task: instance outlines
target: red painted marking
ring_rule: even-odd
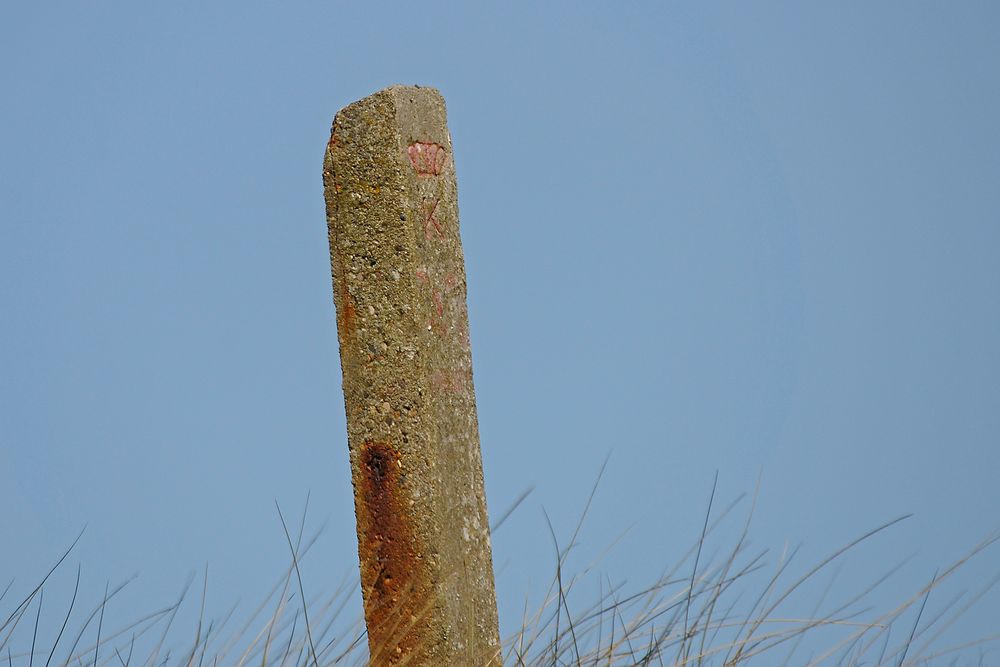
[[[423,201],[423,214],[424,212],[423,227],[426,239],[430,239],[432,235],[431,227],[435,230],[439,238],[443,238],[443,230],[441,224],[436,218],[436,213],[440,202],[440,198],[436,198],[431,201]]]
[[[426,142],[415,142],[408,147],[407,151],[410,162],[419,177],[427,177],[440,175],[445,161],[445,149],[438,144]]]
[[[446,375],[443,371],[435,371],[430,375],[431,384],[438,389],[447,390],[448,379]]]
[[[425,265],[416,269],[414,273],[420,282],[430,286],[430,299],[432,308],[426,329],[441,335],[445,334],[448,330],[444,316],[445,306],[451,299],[451,293],[456,291],[459,287],[458,277],[452,272],[443,273],[433,269],[428,269]],[[464,301],[456,305],[461,310],[461,314],[465,312]],[[459,334],[468,329],[459,325]]]
[[[432,297],[436,307],[437,314],[439,318],[443,317],[443,311],[444,307],[443,294],[441,290],[434,290]]]
[[[441,390],[450,393],[459,394],[466,390],[467,385],[466,374],[460,370],[453,370],[451,371],[435,371],[430,378],[432,385]]]

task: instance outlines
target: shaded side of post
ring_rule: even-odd
[[[471,364],[464,264],[460,239],[455,170],[443,99],[434,88],[392,87],[346,107],[336,115],[324,166],[324,183],[358,532],[362,585],[372,664],[499,666],[499,642],[491,553]]]

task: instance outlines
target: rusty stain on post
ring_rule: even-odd
[[[433,88],[393,86],[346,107],[336,115],[324,162],[324,182],[358,534],[362,586],[372,665],[467,665],[501,665],[491,553],[471,363],[464,263],[460,239],[455,168],[443,97]]]

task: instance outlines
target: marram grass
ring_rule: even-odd
[[[856,546],[904,520],[904,516],[871,528],[823,559],[793,574],[794,551],[769,560],[766,550],[754,552],[748,546],[753,501],[726,548],[715,547],[715,535],[741,500],[718,512],[710,500],[699,539],[656,582],[632,592],[600,575],[593,565],[569,574],[565,568],[583,524],[583,516],[566,544],[561,548],[550,525],[555,554],[553,579],[542,603],[532,611],[525,608],[518,632],[504,641],[504,665],[523,667],[699,666],[786,665],[888,666],[1000,664],[1000,633],[956,646],[942,643],[950,626],[991,590],[997,578],[971,593],[951,594],[944,603],[931,604],[957,570],[1000,540],[1000,534],[990,535],[892,608],[880,611],[870,608],[865,599],[899,569],[899,565],[839,602],[826,603],[831,591],[813,585]],[[236,623],[236,606],[214,621],[203,617],[208,583],[207,568],[197,595],[190,580],[178,600],[128,624],[113,623],[114,600],[128,582],[106,590],[98,601],[85,605],[78,599],[80,568],[69,604],[59,611],[45,608],[45,591],[56,568],[65,567],[72,545],[40,582],[18,596],[13,581],[0,590],[0,661],[10,667],[314,667],[381,664],[379,647],[370,657],[363,621],[346,618],[344,612],[357,586],[343,585],[328,595],[307,596],[298,568],[319,534],[303,539],[305,515],[294,539],[281,517],[290,550],[290,566],[263,601]],[[809,584],[818,590],[808,617],[786,615],[789,598]],[[186,603],[200,607],[196,627],[175,627],[179,609]],[[598,593],[585,602],[579,600],[583,588]]]

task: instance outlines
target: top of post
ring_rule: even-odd
[[[436,88],[421,86],[392,85],[346,106],[336,114],[335,124],[366,116],[371,117],[372,112],[382,112],[378,115],[395,117],[398,126],[412,136],[402,137],[404,141],[429,141],[450,147],[451,142],[447,130],[447,116],[444,98]]]

